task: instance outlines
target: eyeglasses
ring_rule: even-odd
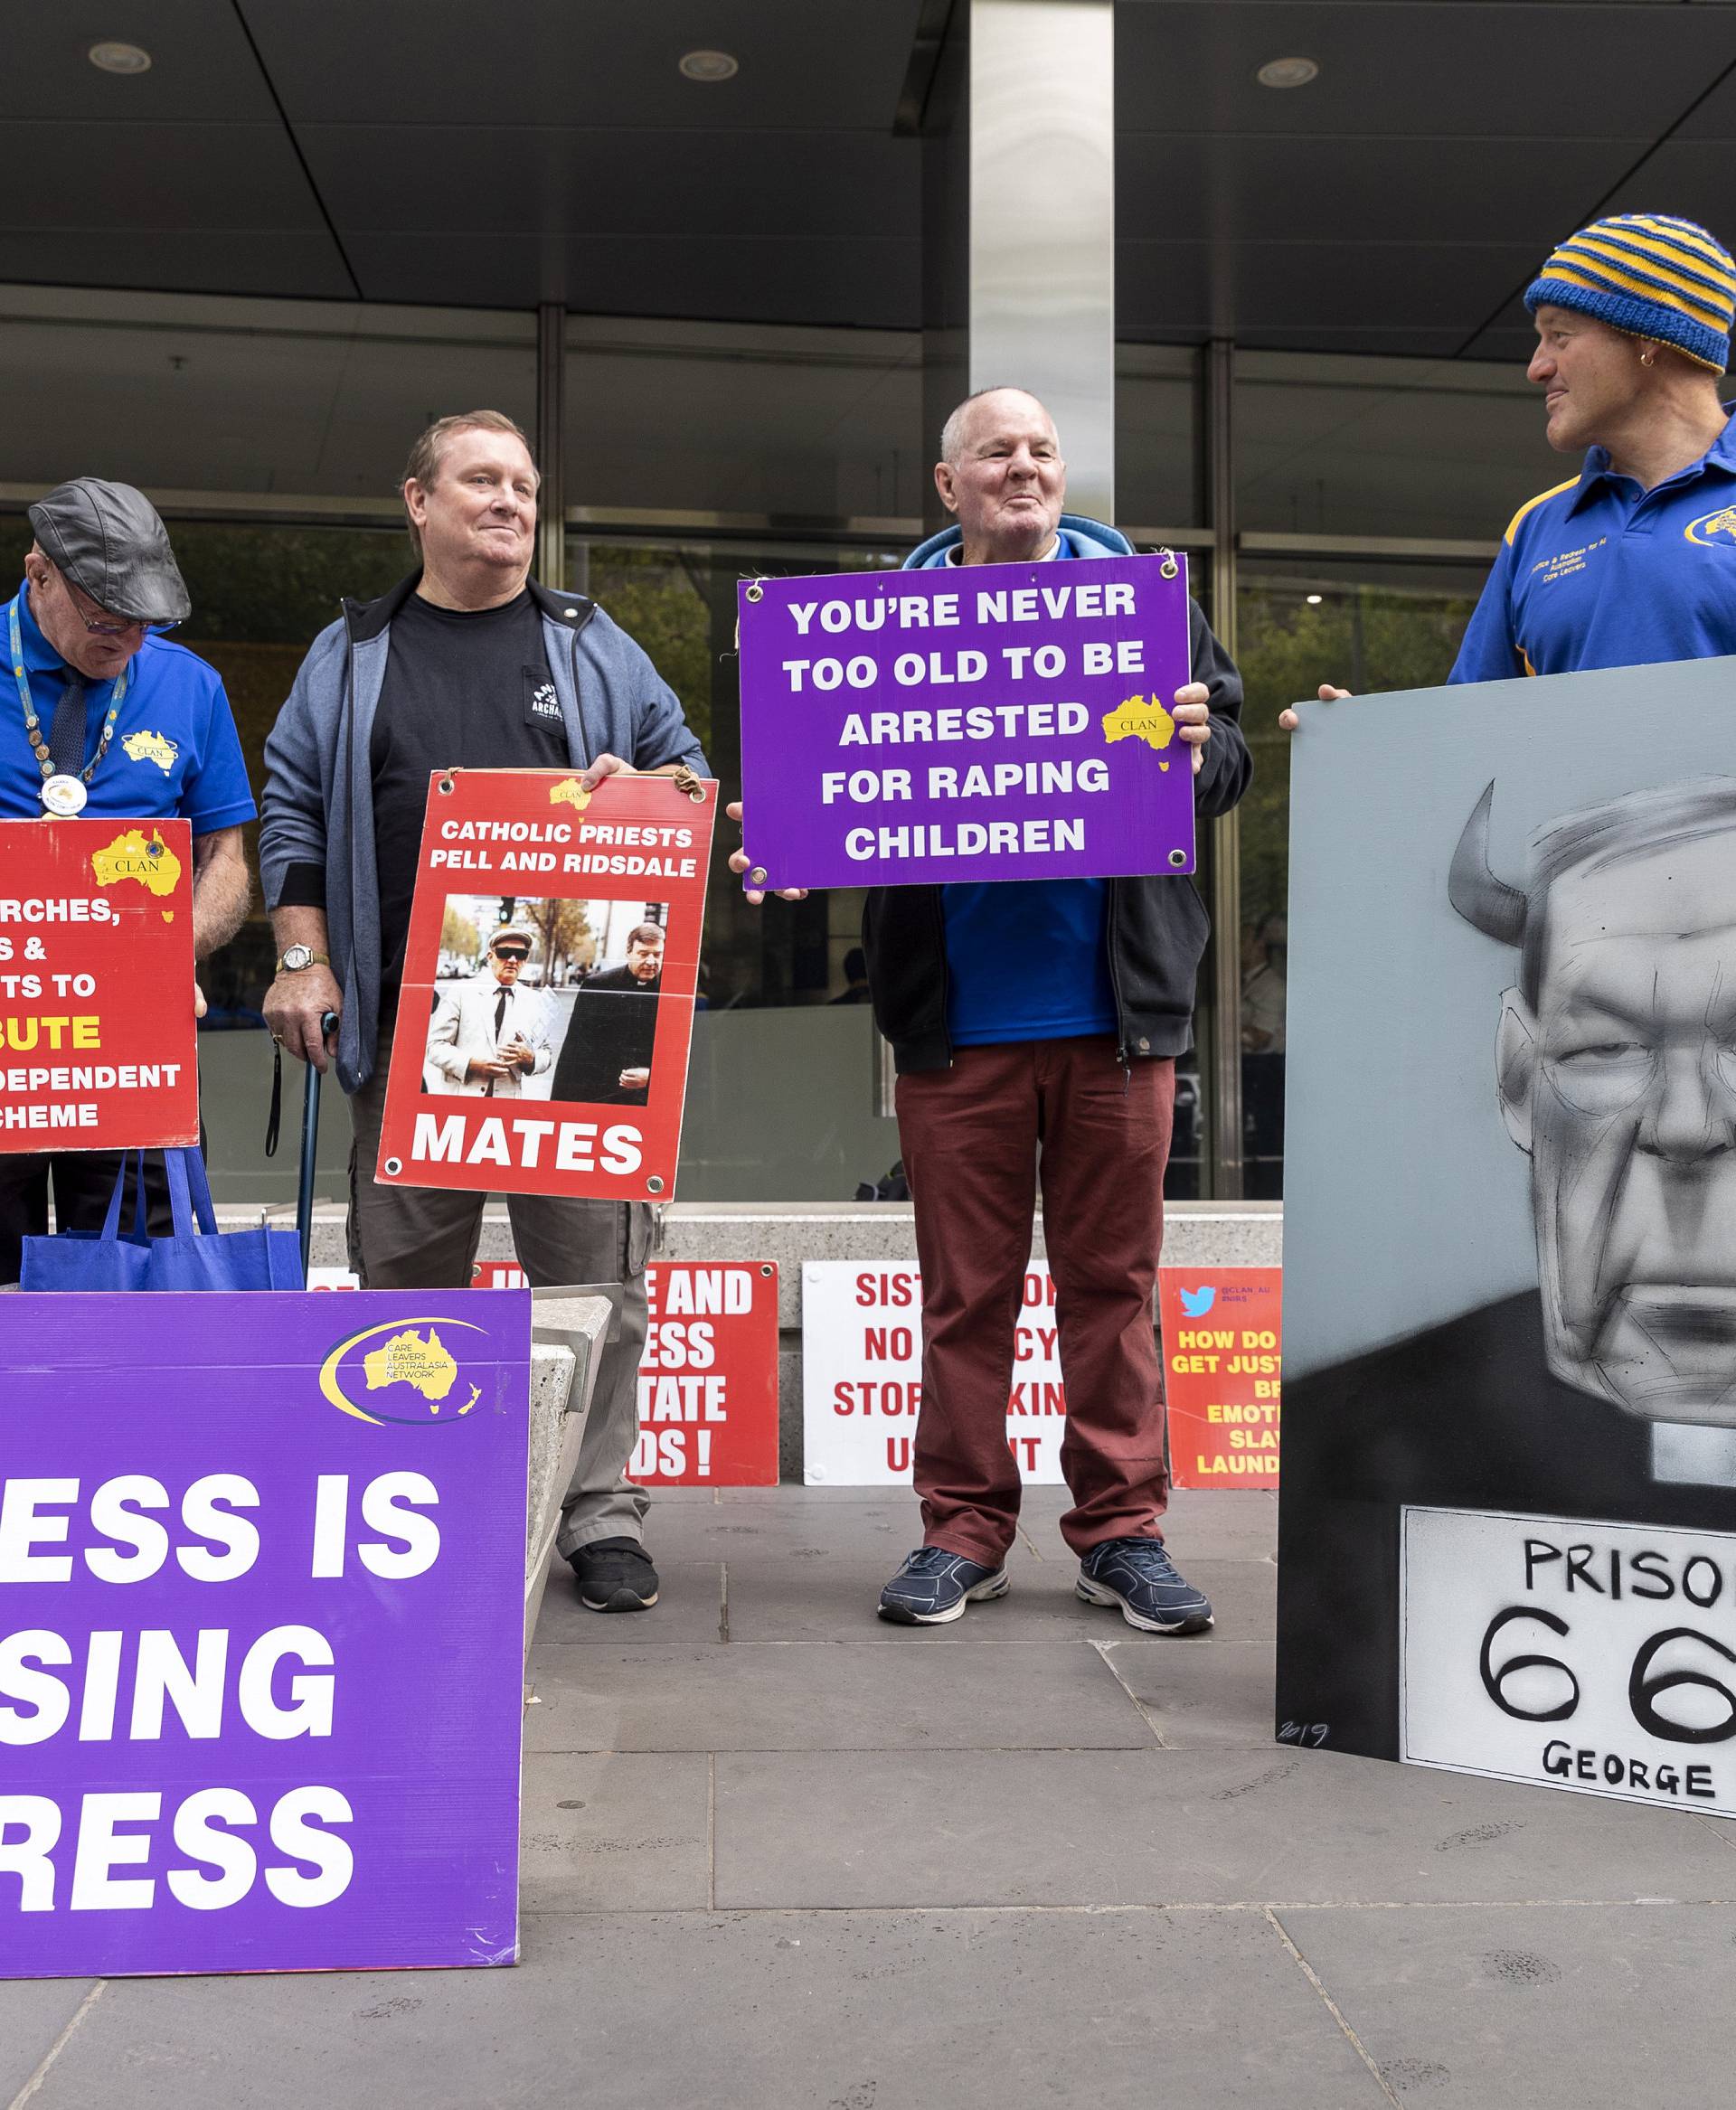
[[[151,622],[139,619],[114,620],[99,608],[98,613],[102,619],[94,619],[85,613],[86,607],[99,607],[62,574],[58,574],[84,627],[89,633],[110,638],[125,637],[136,632],[141,635],[158,636],[167,634],[179,626],[178,620]]]

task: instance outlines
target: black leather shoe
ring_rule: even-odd
[[[658,1602],[659,1581],[650,1558],[638,1541],[624,1537],[593,1541],[580,1547],[569,1559],[575,1575],[580,1602],[590,1610],[608,1613],[638,1611],[651,1607]]]

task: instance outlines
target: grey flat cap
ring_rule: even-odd
[[[144,495],[129,485],[85,476],[64,484],[27,509],[28,519],[44,555],[104,611],[122,618],[152,623],[178,623],[189,615],[192,604],[161,519]]]

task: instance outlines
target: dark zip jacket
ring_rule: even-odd
[[[1206,910],[1190,877],[1165,875],[1109,879],[1107,939],[1119,1051],[1126,1058],[1174,1058],[1190,1048],[1196,975],[1211,927]],[[927,885],[870,890],[865,902],[863,936],[875,1018],[901,1073],[947,1069],[954,1058],[948,1025],[948,975],[941,888]],[[1212,732],[1195,786],[1195,814],[1205,821],[1231,811],[1250,787],[1253,764],[1239,725],[1243,689],[1236,666],[1212,634],[1198,604],[1189,599],[1191,679],[1207,684],[1212,713]],[[1065,514],[1061,524],[1079,557],[1133,553],[1117,530]],[[958,532],[956,527],[914,551],[906,567],[930,568]]]
[[[378,890],[370,743],[389,655],[392,619],[420,581],[420,570],[372,603],[343,602],[343,615],[314,640],[267,743],[259,856],[267,907],[311,899],[326,909],[333,973],[344,996],[335,1065],[344,1090],[353,1093],[369,1079],[376,1056],[381,970]],[[645,770],[684,761],[706,777],[710,768],[676,698],[641,648],[586,596],[553,592],[532,580],[530,589],[542,618],[546,655],[574,768],[608,751]],[[323,875],[324,884],[301,892],[291,878],[298,867]]]

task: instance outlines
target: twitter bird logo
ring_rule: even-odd
[[[1215,1302],[1216,1291],[1214,1286],[1203,1286],[1194,1292],[1184,1287],[1180,1288],[1179,1295],[1184,1315],[1197,1319],[1209,1314]]]

